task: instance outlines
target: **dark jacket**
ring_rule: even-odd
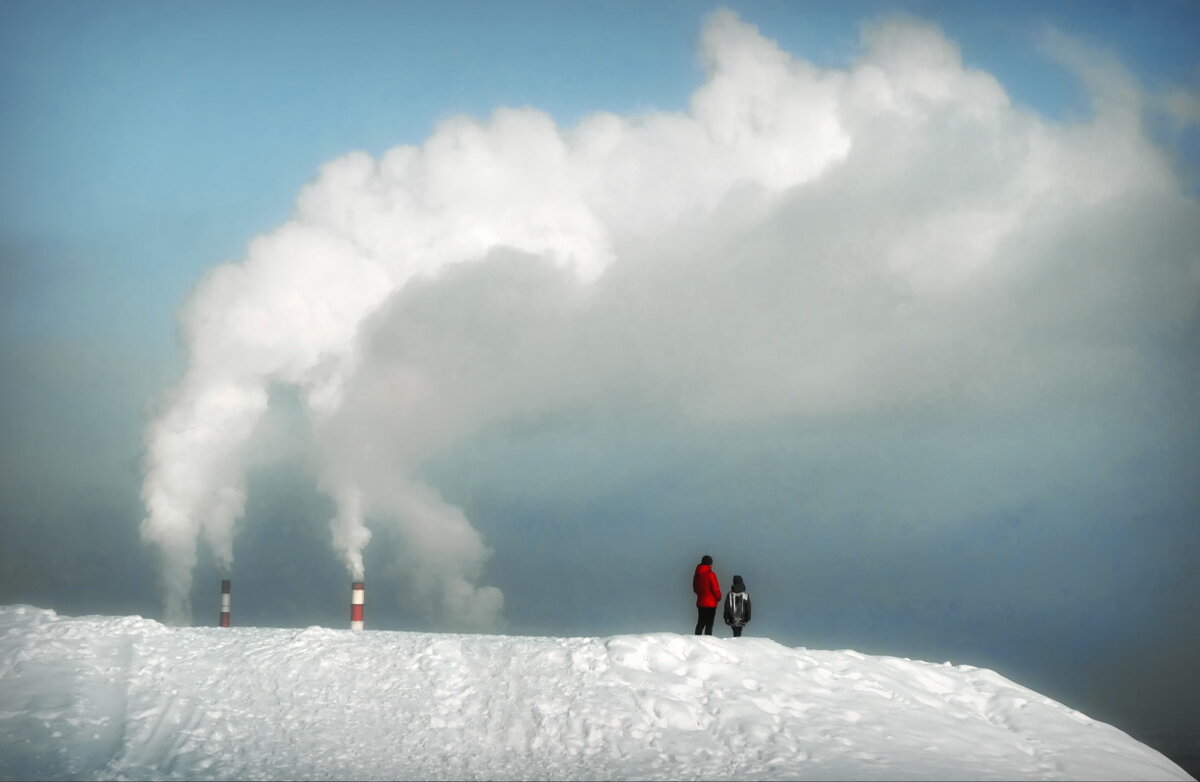
[[[693,580],[693,589],[697,596],[696,606],[716,608],[721,599],[722,595],[719,585],[719,580],[709,564],[699,564],[696,568]]]
[[[735,627],[741,627],[749,623],[751,618],[751,604],[749,596],[741,576],[735,575],[729,592],[725,599],[723,617],[726,624]]]

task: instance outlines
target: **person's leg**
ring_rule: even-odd
[[[732,626],[733,637],[737,638],[741,636],[742,630],[743,628],[739,626]]]
[[[705,608],[704,625],[704,635],[712,635],[713,625],[714,624],[716,608],[715,607]]]
[[[702,634],[705,621],[705,609],[702,607],[698,607],[698,618],[695,630],[695,634],[698,635]]]

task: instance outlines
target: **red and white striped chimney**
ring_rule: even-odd
[[[221,581],[221,593],[220,608],[219,627],[230,627],[231,591],[231,582],[228,578]]]
[[[352,583],[351,616],[351,630],[362,630],[364,626],[363,618],[364,598],[364,581],[357,581]]]

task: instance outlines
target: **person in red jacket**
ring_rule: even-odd
[[[704,555],[700,563],[696,568],[693,580],[693,590],[697,596],[698,619],[695,630],[696,635],[704,634],[711,635],[717,606],[720,602],[722,597],[718,579],[712,568],[713,558],[708,555]]]

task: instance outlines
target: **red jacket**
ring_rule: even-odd
[[[722,594],[719,585],[719,580],[709,564],[699,564],[696,568],[693,580],[693,590],[697,595],[696,606],[701,607],[716,607],[721,600]]]

